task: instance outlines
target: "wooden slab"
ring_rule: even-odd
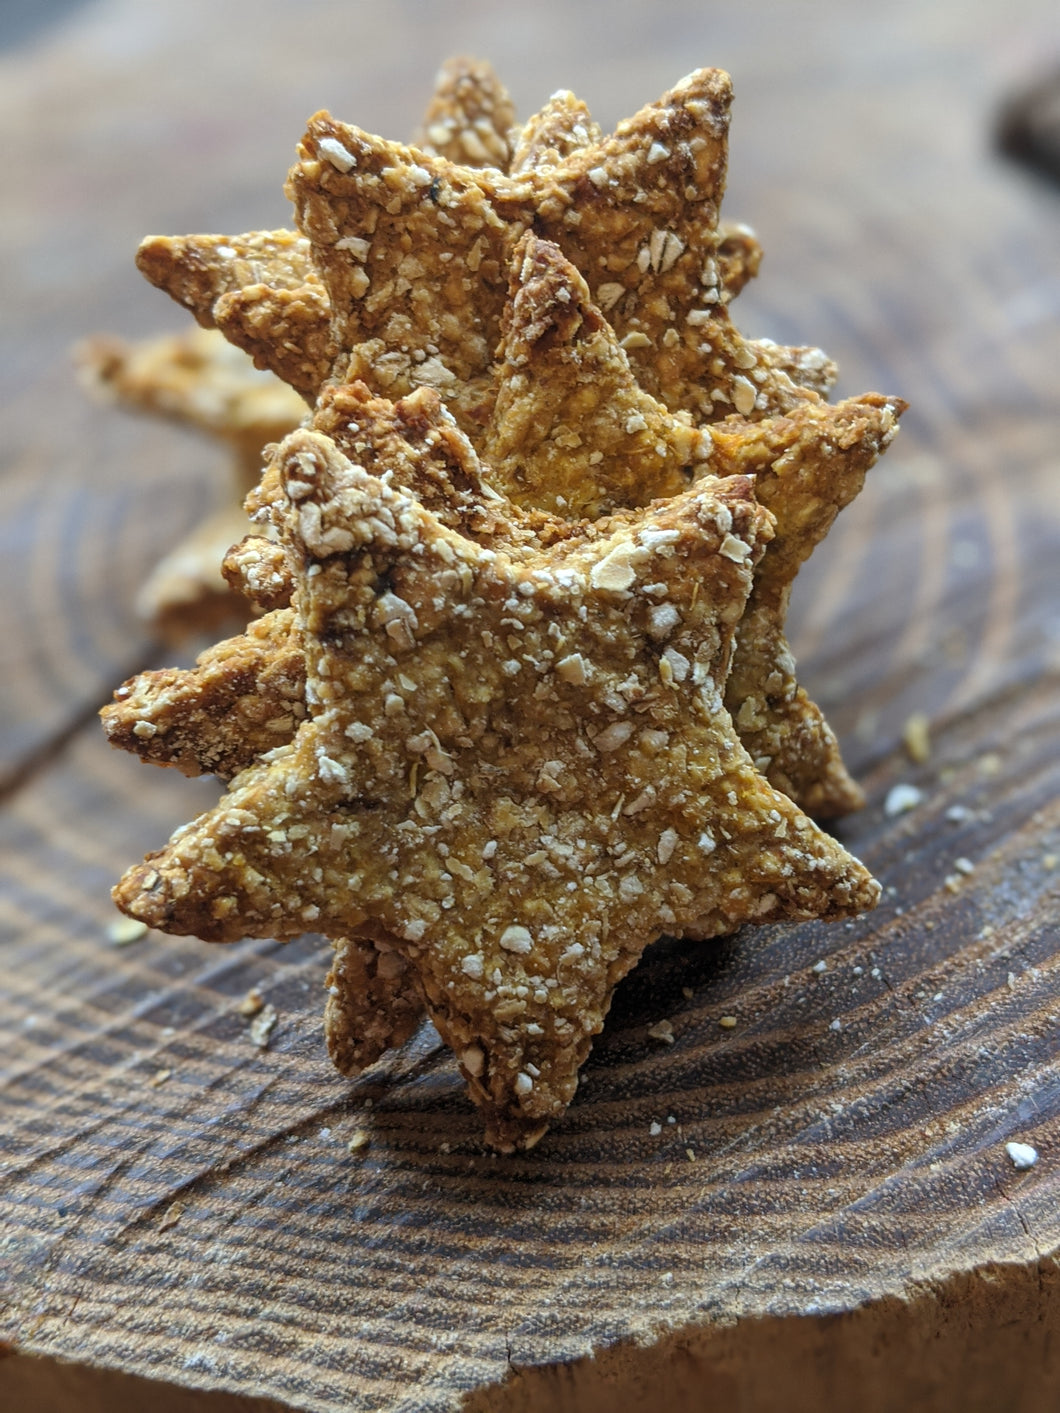
[[[1031,70],[1053,23],[1050,5],[819,6],[705,17],[697,5],[540,7],[527,12],[316,6],[309,35],[280,4],[197,7],[99,0],[25,50],[0,54],[0,118],[17,202],[0,217],[5,325],[1,588],[10,607],[0,644],[0,758],[8,784],[0,837],[5,974],[0,991],[0,1336],[16,1354],[0,1364],[0,1395],[35,1409],[186,1406],[191,1389],[289,1409],[573,1408],[702,1406],[823,1408],[1054,1408],[1060,1393],[1060,958],[1060,409],[1060,199],[989,156],[992,96]],[[839,832],[886,884],[882,908],[856,925],[752,930],[717,945],[660,942],[623,986],[570,1114],[529,1156],[491,1157],[448,1056],[430,1029],[354,1085],[330,1070],[320,1033],[326,943],[216,947],[152,935],[123,949],[109,941],[109,885],[125,865],[211,801],[217,787],[147,769],[106,749],[89,715],[117,679],[156,654],[128,607],[142,575],[210,501],[216,458],[175,431],[90,410],[67,375],[67,344],[104,326],[129,335],[179,325],[180,314],[135,280],[130,252],[147,230],[242,229],[286,219],[278,187],[305,117],[319,105],[396,136],[412,128],[437,60],[460,48],[491,55],[526,113],[565,83],[612,123],[701,61],[730,67],[737,87],[729,213],[757,225],[768,261],[734,313],[746,332],[822,344],[844,364],[843,392],[896,391],[912,402],[901,436],[798,583],[793,621],[803,678],[829,711],[871,799]],[[252,1043],[238,1002],[255,985],[280,1014],[267,1049]],[[900,745],[911,712],[931,718],[933,753],[915,766]],[[923,790],[919,808],[891,818],[882,803],[898,781]],[[1004,1144],[1033,1143],[1039,1163],[1017,1172]],[[647,1034],[659,1019],[672,1021],[672,1047]]]

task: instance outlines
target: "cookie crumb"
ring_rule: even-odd
[[[247,1018],[251,1018],[257,1015],[264,1009],[265,1001],[261,994],[256,988],[252,988],[246,994],[240,1003],[239,1008],[240,1015]]]
[[[923,712],[915,712],[908,717],[903,728],[902,737],[903,743],[910,758],[915,764],[922,764],[927,762],[931,754],[930,725],[928,718]]]
[[[1037,1150],[1031,1145],[1020,1142],[1008,1142],[1005,1146],[1007,1154],[1017,1170],[1027,1170],[1035,1166],[1039,1158]]]
[[[164,1231],[176,1225],[186,1209],[186,1204],[177,1199],[168,1207],[159,1224],[159,1230]]]
[[[889,791],[884,802],[884,814],[889,817],[895,817],[913,809],[922,803],[924,793],[917,787],[908,783],[898,783]]]
[[[144,922],[131,918],[123,917],[115,920],[109,925],[107,931],[109,939],[115,946],[123,947],[141,940],[146,936],[149,929]]]
[[[274,1006],[266,1005],[257,1015],[248,1028],[248,1035],[255,1045],[262,1050],[267,1049],[270,1041],[271,1035],[278,1021],[278,1014]]]

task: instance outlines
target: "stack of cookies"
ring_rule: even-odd
[[[827,723],[798,683],[783,627],[793,577],[896,432],[903,402],[875,394],[829,404],[834,367],[819,350],[745,339],[730,320],[729,303],[757,269],[760,253],[751,231],[719,225],[731,90],[725,73],[701,69],[605,137],[572,94],[559,93],[521,127],[490,68],[461,60],[443,70],[416,147],[390,142],[316,114],[288,179],[298,230],[146,240],[138,261],[147,276],[303,396],[312,410],[302,426],[271,447],[246,507],[261,530],[229,551],[224,571],[261,613],[245,633],[206,651],[193,670],[146,673],[123,686],[103,715],[110,741],[152,762],[227,780],[223,800],[125,875],[114,892],[120,908],[153,927],[215,941],[320,931],[335,943],[326,1018],[329,1049],[340,1070],[353,1075],[408,1037],[425,1012],[453,1051],[496,1149],[529,1148],[566,1107],[616,985],[658,935],[710,938],[752,923],[849,917],[875,905],[880,889],[864,867],[813,822],[861,803]]]

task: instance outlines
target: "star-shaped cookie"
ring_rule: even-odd
[[[556,242],[589,281],[593,296],[617,327],[641,383],[673,410],[688,408],[701,420],[788,408],[812,390],[827,391],[836,369],[821,352],[743,339],[729,321],[727,302],[757,270],[761,252],[747,227],[719,227],[718,208],[724,183],[730,85],[726,74],[701,69],[605,138],[573,95],[561,93],[505,141],[496,125],[508,102],[498,83],[472,67],[458,65],[440,82],[440,111],[425,125],[439,140],[419,149],[388,142],[319,114],[312,120],[289,184],[303,237],[280,231],[234,236],[149,237],[137,259],[146,276],[311,399],[329,377],[359,378],[395,398],[422,384],[437,387],[467,431],[480,423],[512,248],[526,227]],[[483,155],[501,160],[511,150],[508,171],[485,163]]]
[[[317,433],[295,432],[284,445],[275,510],[294,577],[311,715],[291,741],[239,775],[220,804],[127,874],[114,893],[120,907],[151,925],[221,941],[248,935],[292,936],[312,927],[334,936],[377,933],[408,962],[438,1030],[455,1051],[494,1144],[504,1150],[533,1143],[573,1097],[579,1066],[603,1020],[613,988],[659,932],[706,938],[750,920],[843,916],[873,906],[879,890],[866,871],[760,775],[738,741],[718,690],[770,521],[753,499],[748,478],[706,479],[667,502],[605,518],[528,557],[486,548],[444,525],[416,499],[331,452]]]
[[[260,478],[263,447],[282,438],[308,415],[305,400],[278,379],[255,369],[246,356],[216,333],[195,328],[187,333],[132,342],[103,335],[85,341],[74,351],[81,383],[102,400],[162,417],[203,432],[227,444],[232,453],[230,503],[219,507],[159,562],[137,596],[137,613],[164,637],[176,640],[234,618],[246,620],[245,606],[233,598],[219,567],[228,547],[251,529],[241,503]]]
[[[511,554],[529,554],[572,533],[561,513],[524,510],[497,494],[498,483],[541,500],[550,484],[567,510],[587,488],[607,505],[642,500],[650,489],[678,491],[716,455],[721,467],[756,471],[766,497],[787,476],[792,494],[770,497],[788,517],[783,530],[767,547],[757,567],[751,599],[740,633],[725,697],[727,709],[742,718],[741,734],[760,767],[795,799],[790,774],[821,814],[857,800],[825,722],[796,686],[777,600],[785,597],[789,579],[839,506],[827,498],[858,485],[886,423],[887,406],[817,405],[804,409],[808,423],[786,418],[703,437],[636,389],[622,355],[591,312],[566,343],[549,342],[548,300],[577,323],[579,299],[556,297],[572,287],[554,281],[563,271],[528,243],[526,258],[535,272],[523,287],[533,342],[515,319],[508,359],[524,368],[543,344],[546,360],[574,360],[592,391],[592,403],[580,399],[577,384],[558,400],[543,392],[539,414],[508,420],[512,399],[498,398],[501,426],[537,428],[523,440],[522,463],[498,440],[500,472],[484,466],[432,391],[423,388],[396,404],[371,396],[363,384],[331,388],[323,396],[314,421],[316,454],[338,458],[341,451],[410,491],[453,529]],[[148,672],[126,684],[102,715],[110,741],[156,763],[229,778],[293,735],[305,714],[305,659],[295,614],[290,609],[271,612],[241,635],[204,654],[193,671]],[[338,941],[325,1027],[332,1058],[344,1073],[355,1073],[406,1038],[422,1012],[400,953],[376,938]],[[252,539],[232,555],[248,596],[267,603],[289,597],[292,585],[281,545]],[[563,412],[571,398],[579,403],[590,448],[607,447],[594,463],[571,448],[553,465],[550,432],[570,425]],[[268,514],[282,497],[275,461],[253,501]],[[773,727],[772,735],[748,716],[754,704]],[[816,455],[821,435],[835,448],[822,462]]]
[[[517,247],[497,363],[491,418],[479,436],[482,461],[442,408],[438,395],[425,388],[395,404],[371,396],[362,383],[327,388],[311,424],[352,460],[393,477],[448,524],[482,543],[545,543],[571,532],[563,521],[593,518],[680,492],[699,474],[754,473],[758,497],[777,515],[778,533],[761,561],[745,622],[740,627],[726,702],[754,759],[774,784],[819,817],[843,813],[860,802],[860,792],[843,767],[833,733],[797,683],[783,630],[791,584],[799,567],[861,485],[866,471],[893,435],[904,403],[871,395],[832,406],[817,400],[799,404],[787,418],[735,419],[696,429],[687,414],[673,415],[637,385],[626,353],[576,271],[554,246],[528,234]],[[262,628],[207,659],[192,673],[147,674],[122,688],[123,698],[103,714],[111,740],[157,762],[191,765],[197,749],[202,769],[217,770],[219,760],[240,768],[278,740],[261,734],[256,722],[273,731],[296,726],[287,702],[298,652],[293,615],[275,616]],[[253,543],[244,551],[243,588],[258,599],[247,583],[277,551]],[[269,471],[253,502],[265,514],[275,476]],[[236,694],[229,711],[222,707],[226,679]],[[254,664],[260,665],[261,681],[253,685]]]

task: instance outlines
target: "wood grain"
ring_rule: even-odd
[[[429,1409],[650,1407],[664,1381],[671,1407],[771,1408],[780,1382],[795,1408],[1054,1408],[1060,1375],[1060,955],[1060,409],[1060,202],[987,156],[992,97],[1027,68],[1050,31],[1051,6],[971,4],[785,7],[766,31],[745,11],[707,17],[693,4],[536,7],[519,15],[473,4],[320,7],[315,26],[298,28],[290,7],[99,1],[25,50],[0,55],[0,117],[18,199],[0,219],[4,336],[0,586],[10,607],[0,642],[0,880],[5,969],[0,994],[0,1334],[18,1354],[0,1364],[0,1392],[37,1409],[137,1405],[146,1378],[153,1400],[203,1388],[293,1409]],[[213,454],[167,428],[117,420],[82,403],[65,370],[69,342],[103,327],[132,336],[179,325],[179,313],[135,280],[130,253],[147,230],[245,229],[285,219],[278,186],[306,116],[318,106],[395,135],[412,129],[437,60],[461,48],[492,56],[525,112],[568,83],[611,123],[700,61],[728,66],[737,85],[729,214],[755,223],[768,259],[734,312],[747,333],[821,344],[842,362],[844,394],[875,387],[910,399],[901,437],[798,581],[793,620],[803,678],[836,723],[870,805],[838,831],[886,884],[882,908],[856,925],[750,930],[719,945],[659,943],[622,987],[569,1116],[530,1155],[489,1156],[450,1059],[430,1028],[355,1084],[330,1070],[321,1036],[325,943],[220,947],[156,936],[115,948],[108,888],[123,867],[214,798],[217,787],[146,769],[106,748],[88,715],[122,675],[158,654],[132,623],[131,600],[148,567],[201,513],[212,492]],[[238,1004],[252,986],[279,1012],[268,1049],[253,1044]],[[931,718],[933,754],[914,766],[899,744],[911,711]],[[882,802],[898,780],[923,789],[919,808],[892,819]],[[1003,1146],[1013,1138],[1039,1149],[1037,1167],[1017,1173]],[[659,1019],[672,1021],[672,1047],[647,1034]]]

